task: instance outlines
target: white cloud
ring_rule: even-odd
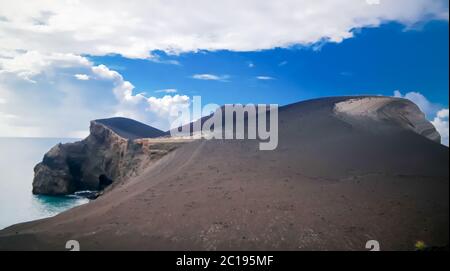
[[[132,83],[125,80],[121,74],[103,65],[95,66],[83,57],[74,57],[70,55],[39,54],[31,54],[41,65],[33,66],[24,65],[20,69],[11,64],[7,69],[0,73],[0,95],[2,102],[0,109],[0,136],[15,137],[77,137],[86,135],[90,120],[115,116],[129,117],[164,130],[169,129],[171,123],[175,118],[176,113],[190,106],[190,98],[183,95],[167,95],[162,98],[147,97],[143,94],[134,94],[134,87]],[[91,79],[80,85],[79,80],[75,75],[85,75]],[[8,64],[21,62],[14,58],[23,59],[23,54],[7,60]]]
[[[155,91],[157,93],[168,93],[166,94],[175,93],[179,92],[175,89],[163,89]]]
[[[439,109],[439,106],[430,102],[425,96],[418,92],[409,92],[404,95],[399,91],[397,90],[395,91],[394,92],[394,97],[403,98],[410,100],[420,107],[419,108],[429,117],[434,116]]]
[[[279,63],[278,66],[281,66],[279,67],[284,66],[288,64],[288,61],[283,61]]]
[[[275,80],[275,78],[268,76],[257,76],[256,78],[259,80],[265,80],[266,81],[271,80]]]
[[[74,74],[75,78],[79,79],[77,80],[86,81],[90,79],[90,77],[88,75],[84,74],[75,74],[75,76]]]
[[[379,0],[366,0],[366,3],[370,5],[378,5],[382,2]]]
[[[149,53],[154,50],[160,50],[170,53],[175,53],[202,50],[218,50],[251,51],[281,47],[288,47],[296,44],[307,45],[325,41],[338,42],[354,36],[353,30],[364,27],[376,27],[383,23],[394,21],[410,26],[425,20],[436,19],[448,20],[448,0],[386,0],[378,2],[358,0],[282,0],[278,1],[242,0],[212,1],[207,0],[187,1],[166,0],[138,1],[102,0],[95,1],[81,0],[74,1],[26,0],[0,1],[0,50],[13,51],[17,49],[46,53],[70,53],[78,55],[96,55],[119,54],[129,58],[159,58]]]
[[[181,62],[177,60],[169,59],[162,59],[158,56],[153,55],[150,59],[153,62],[163,64],[167,64],[171,65],[182,66]]]
[[[134,87],[131,82],[125,81],[121,74],[116,71],[111,70],[104,65],[91,67],[92,72],[100,78],[112,80],[114,84],[113,92],[118,102],[114,115],[131,118],[143,122],[160,129],[167,130],[171,127],[171,123],[178,117],[178,112],[179,112],[190,106],[190,97],[183,95],[177,95],[173,96],[167,95],[161,98],[151,97],[147,97],[142,93],[134,95],[133,93]],[[174,89],[170,89],[167,93],[173,93]]]
[[[441,141],[443,145],[449,146],[449,109],[441,109],[437,114],[432,123],[436,128],[440,134],[442,139]]]
[[[0,74],[9,73],[15,74],[21,78],[33,82],[32,77],[46,71],[53,66],[57,66],[63,68],[67,68],[79,66],[87,66],[91,65],[90,61],[83,57],[72,54],[67,54],[55,53],[45,54],[35,51],[29,51],[22,53],[18,52],[14,52],[6,57],[0,57]]]
[[[223,75],[205,74],[196,74],[191,77],[194,79],[200,80],[215,81],[220,81],[224,82],[228,81],[229,77],[228,75]]]
[[[409,92],[404,95],[399,91],[397,89],[394,93],[394,97],[403,98],[410,100],[416,104],[427,116],[440,134],[441,136],[441,143],[447,146],[449,145],[449,120],[448,122],[449,114],[449,109],[440,107],[440,105],[430,102],[425,96],[418,92]]]
[[[255,66],[256,65],[252,62],[249,62],[247,63],[249,68],[254,68]]]
[[[101,78],[106,79],[116,80],[120,81],[123,80],[123,77],[116,71],[110,69],[104,65],[100,65],[92,67],[92,72],[97,75]]]
[[[448,120],[449,116],[449,109],[442,109],[444,110],[440,110],[437,114],[437,117],[440,118],[444,119],[447,118]]]

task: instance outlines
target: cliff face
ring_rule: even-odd
[[[149,139],[138,139],[132,140],[120,136],[109,127],[97,121],[92,121],[90,128],[90,135],[85,139],[79,142],[66,144],[60,144],[52,148],[44,157],[43,161],[35,167],[35,177],[33,183],[33,194],[56,195],[64,195],[73,193],[82,190],[99,190],[100,180],[110,180],[117,182],[140,173],[142,169],[152,161],[161,157],[175,148],[177,144],[161,144],[157,142],[153,142]]]

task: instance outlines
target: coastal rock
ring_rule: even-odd
[[[113,183],[138,174],[151,160],[163,156],[175,147],[170,144],[156,144],[138,137],[143,136],[126,130],[127,127],[136,127],[135,121],[120,118],[121,128],[113,125],[118,123],[118,118],[113,119],[92,121],[90,127],[90,135],[85,139],[79,142],[64,144],[59,144],[51,149],[44,157],[43,161],[35,167],[35,177],[33,183],[33,193],[48,195],[65,195],[84,190],[102,190]],[[164,133],[151,127],[153,137]]]

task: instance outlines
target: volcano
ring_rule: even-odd
[[[139,125],[125,119],[99,122],[115,136],[135,143],[122,158],[118,155],[116,165],[123,167],[120,176],[97,200],[47,219],[15,225],[0,232],[0,250],[64,250],[67,240],[78,240],[83,250],[364,250],[367,240],[377,240],[382,250],[413,250],[416,242],[421,241],[431,247],[447,247],[449,242],[449,148],[440,144],[440,136],[415,104],[407,100],[387,97],[334,97],[306,101],[279,108],[279,120],[278,147],[272,151],[260,151],[258,140],[232,140],[174,139],[158,130]],[[134,159],[132,164],[122,159]]]

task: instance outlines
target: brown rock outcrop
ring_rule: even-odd
[[[90,128],[90,135],[85,139],[79,142],[64,144],[59,144],[52,148],[44,157],[43,161],[35,167],[35,177],[33,183],[33,194],[56,195],[62,195],[71,194],[77,191],[84,190],[98,190],[100,181],[106,179],[116,182],[138,174],[147,165],[153,160],[157,159],[169,152],[176,147],[176,144],[161,144],[156,141],[149,139],[136,139],[132,140],[120,136],[109,127],[97,121],[92,121]]]

